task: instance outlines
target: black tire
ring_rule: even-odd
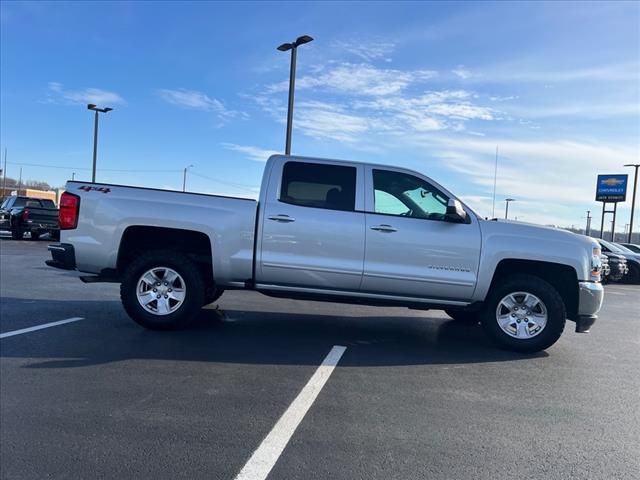
[[[126,268],[120,290],[122,303],[128,315],[137,323],[146,328],[154,330],[173,330],[186,327],[195,319],[204,303],[204,295],[205,289],[202,277],[196,264],[185,255],[169,251],[156,251],[140,255]],[[146,271],[158,267],[165,267],[170,268],[180,275],[184,280],[185,297],[183,303],[174,312],[164,315],[153,314],[143,308],[137,297],[137,288],[139,280]]]
[[[206,290],[204,305],[208,305],[215,302],[217,300],[221,297],[224,292],[224,290],[213,287],[214,288],[208,289]]]
[[[40,233],[35,232],[31,232],[30,238],[34,241],[38,241],[40,238]]]
[[[462,310],[445,310],[445,313],[455,320],[461,322],[473,324],[480,322],[481,318],[480,312],[473,312]]]
[[[566,308],[562,298],[556,289],[546,281],[536,276],[524,274],[518,274],[506,278],[493,287],[485,303],[482,314],[482,326],[489,337],[499,346],[509,350],[532,353],[546,349],[555,343],[562,334],[566,321]],[[547,322],[544,328],[535,336],[525,339],[519,339],[506,334],[499,325],[496,318],[496,311],[500,302],[504,297],[513,292],[526,292],[537,296],[545,306],[547,313]]]
[[[17,240],[22,240],[24,236],[24,233],[21,226],[19,225],[14,224],[11,229],[11,235],[12,239]]]
[[[59,241],[60,239],[60,232],[61,231],[58,230],[50,232],[50,237],[54,240]]]

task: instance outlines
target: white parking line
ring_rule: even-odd
[[[13,336],[31,332],[56,326],[79,321],[85,319],[82,317],[75,317],[67,319],[58,321],[27,328],[7,332],[0,334],[0,339]]]
[[[298,426],[315,400],[347,348],[343,346],[333,346],[330,352],[298,395],[262,442],[234,480],[264,480],[272,469]]]

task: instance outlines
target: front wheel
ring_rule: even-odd
[[[535,352],[543,350],[554,344],[562,334],[566,320],[566,309],[562,298],[558,292],[551,284],[540,278],[532,275],[518,274],[507,278],[496,285],[491,291],[483,309],[482,324],[485,331],[497,344],[506,349],[524,352]]]
[[[196,264],[184,254],[166,251],[157,251],[141,255],[129,265],[124,274],[121,286],[121,301],[128,315],[136,322],[146,328],[156,330],[168,330],[187,327],[197,315],[204,302],[204,284]]]

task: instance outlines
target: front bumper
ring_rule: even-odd
[[[579,282],[579,295],[578,318],[576,322],[576,332],[583,333],[588,333],[589,329],[595,322],[597,318],[597,314],[601,309],[604,297],[604,289],[601,283],[595,282]]]
[[[73,245],[62,243],[48,245],[48,249],[51,253],[53,259],[44,262],[49,266],[65,270],[75,270],[76,266],[75,253]]]

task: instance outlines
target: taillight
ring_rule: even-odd
[[[79,214],[80,198],[76,195],[66,192],[61,195],[59,209],[59,225],[61,230],[68,230],[77,228],[78,218]]]
[[[30,212],[27,208],[25,208],[22,213],[22,221],[28,221]]]

